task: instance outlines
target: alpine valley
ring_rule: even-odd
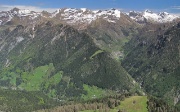
[[[97,10],[91,10],[84,8],[79,9],[73,8],[65,8],[59,9],[52,13],[46,11],[38,12],[22,9],[15,8],[11,10],[0,12],[0,111],[9,112],[17,112],[34,111],[45,112],[49,111],[56,112],[136,112],[180,112],[180,16],[171,14],[165,12],[155,13],[149,10],[142,12],[131,11],[127,13],[121,11],[117,9]],[[126,108],[127,104],[131,106]]]

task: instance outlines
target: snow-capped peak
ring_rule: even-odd
[[[94,11],[86,9],[87,8],[82,8],[78,9],[74,8],[68,8],[64,9],[59,12],[52,13],[52,17],[56,17],[60,19],[61,20],[66,21],[68,23],[72,24],[76,23],[76,24],[80,22],[83,23],[91,23],[92,21],[98,19],[96,18],[101,18],[108,21],[109,22],[114,22],[120,18],[120,11],[116,9],[102,10],[94,10]],[[59,14],[58,17],[55,15]]]
[[[84,12],[87,11],[87,8],[82,8],[80,9]]]
[[[20,20],[22,17],[28,17],[30,21],[31,20],[32,20],[38,17],[39,15],[40,17],[40,13],[28,10],[29,9],[25,9],[13,8],[12,10],[8,11],[4,11],[0,12],[0,17],[1,25],[4,24],[5,24],[10,21],[16,16],[17,18],[18,16]]]
[[[32,14],[36,12],[31,11],[28,9],[21,9],[15,8],[10,11],[12,15],[16,15],[23,16],[34,15]]]
[[[165,12],[160,12],[159,15],[161,16],[165,16],[170,14],[166,12]]]
[[[120,18],[120,14],[121,12],[119,10],[115,10],[115,16]]]
[[[93,11],[97,16],[101,16],[105,15],[109,16],[113,16],[117,18],[120,18],[120,14],[121,12],[119,10],[115,9],[111,8],[113,9],[105,10],[97,10]]]
[[[160,16],[156,13],[151,12],[153,11],[145,10],[143,14],[143,16],[147,19],[155,21],[159,21],[161,18],[161,16]]]
[[[161,16],[161,19],[162,17],[164,22],[170,21],[173,21],[174,19],[179,18],[178,16],[170,14],[166,12],[161,12],[157,15]]]
[[[147,9],[143,12],[146,13],[153,13],[151,10]]]
[[[173,21],[173,20],[178,18],[178,16],[167,13],[168,12],[155,13],[149,10],[145,10],[144,12],[140,12],[130,11],[128,14],[130,17],[131,18],[137,21],[138,22],[143,22],[147,20],[153,21],[156,22],[160,22],[160,23]]]

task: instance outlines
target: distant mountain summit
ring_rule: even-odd
[[[130,11],[128,14],[129,17],[134,20],[140,23],[142,23],[146,21],[156,22],[161,23],[170,22],[178,18],[179,18],[179,16],[170,14],[166,12],[155,13],[149,10],[146,10],[143,12]]]

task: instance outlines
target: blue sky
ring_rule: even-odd
[[[180,0],[0,0],[0,10],[8,10],[12,8],[13,7],[27,8],[37,10],[47,10],[52,11],[59,8],[68,8],[66,7],[75,8],[85,8],[83,7],[90,9],[100,9],[117,8],[125,11],[134,10],[141,11],[147,9],[154,11],[165,11],[173,13],[180,13]]]

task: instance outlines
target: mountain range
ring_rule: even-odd
[[[52,13],[50,13],[46,11],[39,12],[31,11],[27,9],[21,9],[15,8],[9,11],[4,11],[0,12],[0,23],[1,25],[8,24],[13,24],[17,22],[20,23],[29,24],[33,24],[37,22],[41,21],[45,19],[54,19],[58,21],[64,22],[70,24],[77,24],[75,25],[82,24],[89,24],[93,21],[99,18],[101,18],[109,22],[116,23],[116,21],[120,19],[122,13],[123,14],[128,16],[132,19],[140,23],[148,20],[150,21],[162,23],[165,22],[169,22],[179,18],[179,16],[171,14],[170,14],[166,12],[155,13],[149,10],[144,10],[146,11],[142,12],[131,11],[128,13],[121,12],[120,10],[116,9],[98,10],[91,10],[84,8],[77,9],[75,8],[67,8],[59,9]]]
[[[53,98],[61,102],[66,101],[90,100],[94,98],[102,98],[108,95],[117,94],[129,94],[148,95],[165,100],[170,105],[180,108],[180,85],[179,68],[180,52],[179,48],[180,26],[180,17],[166,12],[157,13],[147,10],[143,12],[131,11],[128,14],[117,9],[97,10],[91,10],[84,8],[79,9],[73,8],[67,8],[59,9],[52,13],[46,11],[38,12],[22,9],[15,8],[9,11],[4,11],[0,12],[0,84],[2,91],[5,89],[23,92],[24,91],[28,92],[28,94],[40,92],[52,100]],[[42,109],[40,105],[36,109]],[[0,110],[5,111],[4,108],[0,108]],[[36,100],[42,96],[37,96]],[[48,101],[47,97],[44,101]]]

